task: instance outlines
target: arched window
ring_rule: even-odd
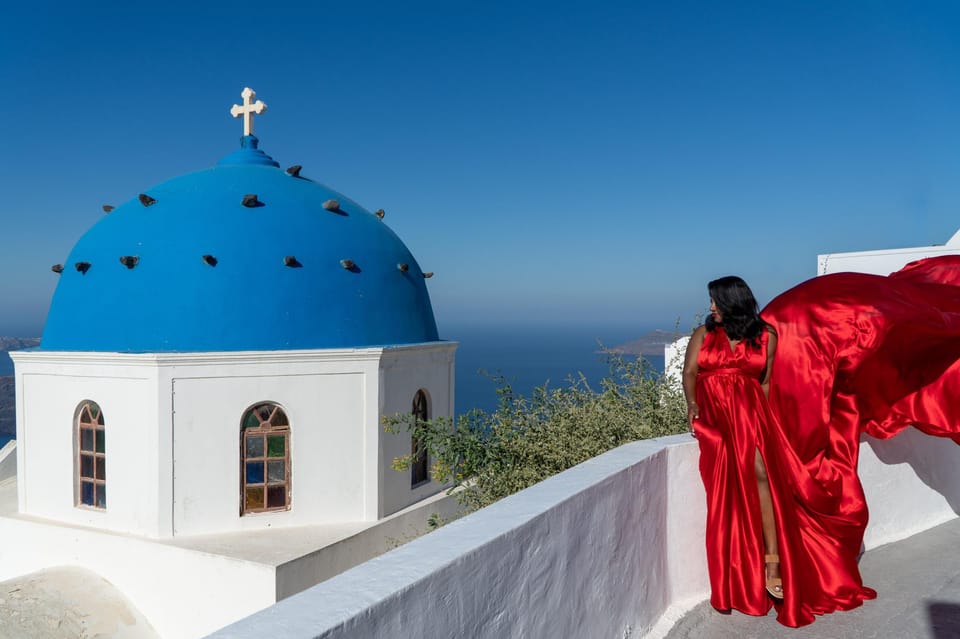
[[[77,456],[76,461],[76,504],[102,509],[106,509],[105,464],[105,442],[104,419],[102,412],[97,403],[88,400],[81,403],[77,412],[76,427]]]
[[[411,452],[413,459],[411,466],[411,487],[415,487],[429,481],[428,462],[428,456],[426,451],[416,438],[411,438]],[[422,390],[418,390],[413,399],[412,406],[412,413],[416,421],[425,421],[429,420],[429,412],[428,399],[426,393]]]
[[[258,404],[247,410],[242,419],[241,446],[241,515],[250,513],[286,510],[290,508],[290,426],[285,412],[277,404],[266,402]]]

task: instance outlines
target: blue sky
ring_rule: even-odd
[[[102,215],[101,204],[118,203],[175,175],[210,166],[237,146],[241,128],[227,112],[246,85],[270,106],[255,128],[265,152],[372,209],[380,208],[425,269],[437,272],[429,285],[440,327],[467,324],[612,324],[645,329],[688,322],[706,306],[705,281],[731,272],[747,278],[762,302],[815,273],[817,253],[942,244],[960,225],[960,11],[953,2],[468,2],[402,3],[159,3],[146,10],[127,3],[38,2],[7,7],[0,28],[0,108],[4,150],[0,157],[0,335],[38,335],[57,279],[48,266],[64,261],[73,243]]]

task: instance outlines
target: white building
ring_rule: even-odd
[[[337,192],[301,176],[298,165],[285,170],[258,148],[252,117],[266,108],[248,88],[232,113],[245,119],[241,147],[211,168],[171,179],[112,209],[76,243],[61,273],[39,348],[13,353],[17,383],[16,508],[11,487],[0,488],[0,580],[61,565],[84,567],[102,576],[126,594],[161,636],[196,637],[296,592],[391,546],[390,538],[416,534],[429,514],[451,508],[422,455],[405,474],[391,469],[393,460],[414,450],[409,434],[385,434],[382,419],[403,411],[427,418],[453,414],[455,344],[439,340],[423,272],[402,241],[384,224],[382,211],[371,213]]]
[[[900,269],[908,263],[925,258],[960,253],[960,229],[943,245],[936,245],[921,247],[824,254],[818,255],[817,266],[817,275],[841,272],[858,272],[882,275],[887,275]]]

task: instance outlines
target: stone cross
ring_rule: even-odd
[[[244,125],[244,136],[248,136],[253,135],[254,128],[253,123],[253,114],[259,115],[263,113],[267,110],[267,105],[260,100],[252,101],[256,96],[255,91],[248,87],[243,89],[241,95],[243,99],[243,105],[233,105],[230,112],[233,117],[237,118],[242,116]]]

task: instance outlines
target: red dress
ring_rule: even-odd
[[[697,358],[698,370],[696,398],[700,411],[694,427],[700,446],[700,471],[706,490],[708,503],[706,529],[708,568],[712,590],[711,605],[720,610],[736,609],[751,615],[765,615],[772,605],[765,589],[764,548],[754,458],[758,448],[763,453],[770,435],[772,418],[760,382],[767,364],[768,333],[764,331],[756,347],[744,339],[732,347],[722,326],[706,333]]]
[[[703,372],[696,391],[702,420],[695,425],[701,445],[701,471],[708,494],[707,548],[714,607],[764,615],[772,604],[763,592],[763,545],[752,450],[759,449],[764,459],[773,498],[785,599],[778,606],[778,621],[792,627],[813,622],[814,615],[857,607],[877,594],[862,584],[857,563],[869,514],[856,470],[861,432],[888,439],[911,424],[926,433],[960,441],[960,405],[955,396],[960,384],[960,255],[917,261],[888,277],[844,272],[811,279],[775,298],[761,314],[779,335],[768,402],[763,402],[756,373],[762,366],[761,352],[731,350],[722,332],[707,333],[698,361]]]

